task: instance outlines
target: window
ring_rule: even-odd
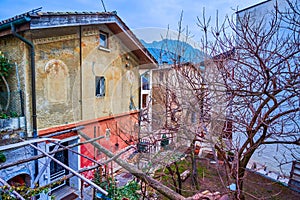
[[[50,166],[50,180],[51,182],[61,180],[61,178],[69,173],[66,169],[57,163],[52,160],[51,159]],[[69,165],[68,152],[68,150],[64,150],[54,154],[54,158],[66,165]],[[67,184],[67,181],[62,181],[62,182],[58,184],[51,188],[52,191],[61,187]],[[49,150],[50,152],[54,150],[55,146],[55,145],[51,146],[50,145]],[[64,146],[68,146],[68,143],[66,142],[61,144]]]
[[[97,76],[96,79],[96,90],[95,95],[98,97],[104,97],[105,95],[105,77],[101,76]]]
[[[99,37],[99,41],[100,39],[99,44],[100,42],[100,47],[106,48],[107,50],[108,46],[108,34],[103,32],[100,32]]]
[[[142,77],[142,90],[150,90],[150,77],[148,73],[147,72],[146,74],[142,75],[141,79]]]
[[[148,94],[142,94],[142,108],[146,108],[147,107],[148,99]]]

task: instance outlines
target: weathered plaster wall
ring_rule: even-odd
[[[31,129],[31,123],[32,125],[31,118],[31,89],[30,84],[25,84],[26,82],[29,83],[30,77],[30,62],[29,51],[26,44],[20,40],[12,36],[6,36],[0,38],[0,51],[4,52],[4,53],[9,59],[11,63],[16,63],[18,66],[18,72],[20,80],[20,84],[23,95],[24,101],[24,106],[26,118],[27,125],[27,129],[30,137]],[[20,102],[20,98],[17,85],[17,78],[15,65],[12,70],[8,79],[9,86],[11,91],[11,98],[9,110],[11,111],[15,111],[19,114],[21,114]],[[25,37],[27,36],[22,35]]]
[[[15,63],[15,61],[18,65],[27,64],[22,62],[23,61],[24,53],[24,48],[25,44],[18,39],[12,36],[7,36],[0,39],[0,51],[4,53],[5,56],[9,59],[11,63]],[[13,65],[10,75],[9,79],[8,77],[8,82],[12,91],[17,91],[17,86],[16,71],[14,66]],[[19,69],[20,77],[24,77],[24,72],[22,68],[20,67]],[[24,84],[21,85],[24,87]]]
[[[36,50],[36,79],[38,128],[41,129],[83,120],[87,120],[110,115],[123,113],[129,111],[130,97],[132,96],[132,104],[138,107],[139,82],[138,65],[138,60],[124,45],[121,40],[110,31],[104,24],[100,26],[88,26],[80,27],[56,28],[32,31],[32,37]],[[95,97],[95,76],[104,76],[106,80],[106,95],[103,97]],[[99,49],[99,30],[103,31],[109,34],[109,46],[108,50],[103,50]],[[80,69],[80,64],[82,59],[82,69]],[[82,52],[82,58],[80,56]]]
[[[32,36],[36,51],[36,86],[37,108],[38,129],[64,124],[80,120],[80,89],[80,53],[79,49],[80,43],[79,39],[78,28],[54,28],[50,30],[46,29],[36,31],[32,31]]]
[[[82,29],[82,45],[83,65],[82,70],[83,90],[82,88],[83,116],[83,120],[94,119],[100,117],[128,112],[130,103],[130,97],[133,96],[133,104],[138,107],[139,82],[138,65],[138,60],[124,45],[120,39],[115,35],[104,25],[96,27],[87,26]],[[104,76],[106,81],[106,91],[104,97],[95,97],[95,76]],[[100,30],[109,34],[109,46],[107,50],[99,49],[99,31]],[[126,67],[126,63],[130,65]]]

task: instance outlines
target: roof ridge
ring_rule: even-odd
[[[76,15],[92,14],[103,15],[107,14],[112,15],[117,15],[117,13],[116,11],[106,12],[102,12],[94,11],[96,12],[90,11],[50,11],[42,12],[42,7],[39,8],[35,9],[34,9],[30,11],[26,12],[4,20],[0,21],[0,25],[6,24],[22,18],[25,17],[30,17],[48,15],[73,15],[71,14]]]
[[[115,15],[117,14],[116,11],[106,12],[90,11],[47,11],[45,12],[38,12],[38,15],[55,15],[70,14],[80,15],[87,14],[111,14]]]
[[[0,25],[12,22],[25,17],[29,17],[35,15],[39,12],[41,11],[42,7],[36,9],[34,9],[30,11],[23,13],[7,19],[0,21]]]

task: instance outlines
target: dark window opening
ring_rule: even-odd
[[[51,159],[50,166],[50,180],[51,182],[59,180],[65,175],[66,175],[70,172],[64,168],[64,167],[57,163],[52,160]],[[68,154],[68,150],[63,150],[65,151],[62,151],[55,153],[54,158],[58,160],[68,166],[69,165]],[[62,181],[61,183],[52,188],[52,190],[56,189],[66,184],[68,184],[66,181]],[[51,146],[50,145],[49,150],[50,152],[54,150],[55,146],[55,145]],[[64,143],[62,143],[62,145],[66,146],[69,144],[66,142]]]
[[[107,48],[108,48],[108,34],[106,33],[101,32],[99,35],[99,41],[100,47]]]
[[[95,95],[98,97],[104,97],[105,95],[105,77],[101,76],[97,76],[96,79],[96,88]]]
[[[142,94],[142,108],[143,108],[147,107],[148,95],[149,94]]]

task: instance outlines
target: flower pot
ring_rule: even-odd
[[[195,155],[198,155],[200,151],[200,146],[198,145],[196,145],[194,152]]]
[[[21,116],[23,117],[19,117],[19,128],[21,129],[25,129],[26,121],[25,120],[25,116]]]
[[[26,128],[25,127],[25,117],[16,117],[16,118],[0,119],[0,131],[17,130],[21,128],[22,129]]]
[[[8,119],[10,120],[10,129],[14,130],[18,130],[20,128],[19,125],[19,118],[12,118]]]
[[[11,128],[12,126],[12,120],[10,119],[0,119],[0,131],[5,131],[13,129]]]

